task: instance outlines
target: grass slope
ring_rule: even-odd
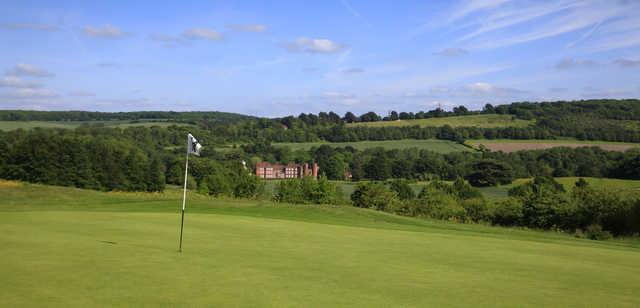
[[[629,149],[639,147],[639,144],[635,143],[596,141],[589,141],[570,139],[548,140],[525,140],[503,139],[493,139],[491,140],[468,140],[464,143],[476,148],[483,144],[487,148],[493,151],[514,152],[522,150],[531,150],[546,149],[556,147],[570,147],[574,148],[581,147],[599,147],[605,150],[614,151],[625,151]]]
[[[386,149],[399,149],[416,148],[429,150],[440,153],[444,153],[468,151],[472,151],[470,148],[451,141],[445,140],[428,139],[426,140],[404,139],[402,140],[370,141],[346,142],[336,142],[332,143],[326,142],[285,143],[273,143],[274,146],[288,147],[295,151],[296,150],[308,150],[313,147],[318,147],[322,145],[329,145],[335,147],[343,147],[350,146],[357,149],[362,150],[370,148],[382,147]]]
[[[535,122],[520,119],[516,119],[510,115],[488,114],[483,114],[479,115],[458,116],[448,117],[436,118],[405,120],[389,121],[367,122],[363,122],[347,124],[351,126],[368,126],[373,127],[396,126],[411,126],[418,125],[422,127],[438,127],[446,125],[449,125],[453,127],[480,127],[484,128],[505,127],[524,127],[532,124]]]
[[[0,306],[136,306],[312,306],[316,307],[339,306],[385,307],[394,306],[640,306],[640,270],[637,266],[640,249],[625,242],[596,242],[571,238],[560,234],[418,220],[353,208],[318,206],[276,205],[251,201],[224,201],[193,195],[190,200],[185,229],[185,252],[176,253],[180,191],[157,194],[104,193],[65,188],[0,182],[0,209],[4,218],[0,223],[0,244],[6,252],[0,260],[0,276],[4,284],[0,291]]]
[[[0,121],[0,130],[5,131],[9,131],[19,129],[32,129],[37,127],[42,128],[58,128],[71,129],[79,127],[82,125],[99,125],[105,127],[119,127],[124,128],[134,126],[142,126],[149,127],[156,126],[165,127],[173,125],[191,125],[189,124],[172,122],[156,121],[117,121],[112,121]]]

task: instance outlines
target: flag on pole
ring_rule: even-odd
[[[194,154],[198,156],[200,155],[200,150],[202,147],[202,146],[193,135],[189,134],[188,135],[188,153],[190,154]]]
[[[199,156],[202,145],[200,145],[195,137],[189,133],[188,138],[187,152],[185,166],[185,170],[184,185],[182,207],[181,215],[180,236],[179,247],[179,251],[182,252],[183,231],[184,221],[184,216],[186,205],[186,194],[187,188],[188,170],[189,154],[194,154]]]

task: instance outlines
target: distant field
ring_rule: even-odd
[[[140,122],[132,121],[0,121],[0,130],[5,131],[9,131],[19,129],[32,129],[37,127],[44,128],[61,128],[72,129],[84,125],[97,125],[107,127],[120,127],[122,128],[134,126],[146,126],[144,127],[158,126],[165,127],[173,125],[191,125],[189,124],[161,121],[138,121]]]
[[[203,307],[468,307],[472,306],[547,307],[640,307],[640,269],[637,265],[640,255],[637,240],[613,240],[600,242],[574,238],[564,234],[407,218],[375,211],[344,206],[294,205],[245,200],[219,200],[190,194],[185,221],[184,253],[177,253],[180,192],[171,190],[162,194],[106,193],[68,188],[0,182],[0,245],[5,252],[0,260],[0,276],[4,285],[0,290],[0,307],[58,306],[63,307],[121,306],[134,307],[182,306]]]
[[[632,143],[598,141],[565,140],[523,140],[501,139],[496,139],[492,140],[467,140],[466,143],[472,146],[477,147],[482,144],[487,148],[493,151],[502,151],[506,153],[524,150],[532,150],[547,149],[555,147],[571,147],[571,148],[596,146],[608,151],[623,151],[640,146],[640,144]]]
[[[373,127],[396,126],[411,126],[418,125],[422,127],[438,127],[446,125],[449,125],[453,127],[480,127],[484,128],[503,127],[524,127],[533,124],[535,121],[530,121],[512,118],[514,117],[510,115],[485,114],[481,115],[460,116],[436,118],[408,120],[386,121],[352,123],[347,125],[352,126],[368,126]]]
[[[630,180],[601,178],[592,178],[586,177],[585,180],[594,187],[603,188],[623,194],[640,193],[640,180]],[[526,183],[532,179],[517,179],[512,184],[494,187],[490,187],[480,188],[485,197],[493,200],[505,198],[508,196],[508,190],[514,187]],[[562,177],[560,178],[555,178],[555,180],[562,184],[567,191],[570,191],[579,177]]]
[[[386,149],[397,149],[416,148],[429,150],[440,153],[471,151],[469,148],[454,142],[446,140],[438,140],[434,139],[422,140],[403,139],[403,140],[370,141],[346,142],[335,142],[337,143],[321,142],[293,143],[274,143],[273,146],[286,146],[294,150],[307,150],[313,147],[318,147],[322,145],[329,145],[333,147],[343,147],[350,146],[357,149],[362,150],[370,148],[382,147]]]

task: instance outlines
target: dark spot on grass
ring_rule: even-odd
[[[100,242],[113,245],[117,244],[117,242],[109,241],[98,241]]]

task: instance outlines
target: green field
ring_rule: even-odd
[[[463,145],[451,141],[445,140],[428,139],[426,140],[405,139],[401,140],[371,141],[343,142],[336,142],[332,143],[326,142],[285,143],[273,143],[274,146],[288,147],[295,151],[296,150],[308,150],[313,147],[318,147],[322,145],[329,145],[333,147],[343,147],[350,146],[356,149],[362,150],[372,148],[381,147],[387,149],[401,149],[414,148],[430,150],[435,152],[442,153],[469,151],[473,151],[473,150]]]
[[[604,178],[593,178],[585,177],[584,179],[591,185],[596,188],[600,188],[605,189],[623,194],[640,193],[640,180],[628,180]],[[508,190],[514,187],[525,183],[531,179],[517,179],[512,184],[500,186],[480,188],[486,198],[493,200],[507,198]],[[580,177],[561,177],[554,179],[564,186],[565,190],[570,191]]]
[[[569,147],[573,148],[582,147],[599,147],[605,150],[614,151],[625,151],[634,148],[638,148],[640,144],[636,143],[594,141],[570,139],[546,140],[527,140],[505,139],[483,139],[481,140],[466,140],[464,144],[477,148],[481,145],[493,151],[512,152],[524,150],[538,150],[556,147]]]
[[[347,124],[350,126],[367,126],[374,127],[397,126],[411,126],[418,125],[422,127],[438,127],[446,125],[449,125],[453,127],[480,127],[484,128],[505,127],[524,127],[532,124],[535,122],[532,121],[517,119],[510,115],[490,114],[484,114],[480,115],[459,116],[435,118],[408,120],[385,121],[371,122],[363,122]]]
[[[32,129],[37,127],[42,128],[60,128],[71,129],[79,127],[83,125],[96,125],[104,127],[120,127],[122,128],[134,126],[143,126],[147,127],[158,126],[165,127],[173,125],[191,125],[189,124],[161,121],[0,121],[0,131],[9,131],[19,129]]]
[[[0,262],[0,276],[4,285],[0,289],[0,305],[4,307],[59,306],[198,306],[343,307],[508,306],[593,306],[636,307],[640,305],[639,243],[628,240],[599,242],[573,238],[563,234],[413,219],[350,207],[279,205],[266,202],[218,200],[191,194],[185,227],[185,251],[181,254],[177,252],[180,192],[172,190],[163,194],[107,193],[0,181],[0,210],[3,218],[0,224],[0,244],[4,252]]]

